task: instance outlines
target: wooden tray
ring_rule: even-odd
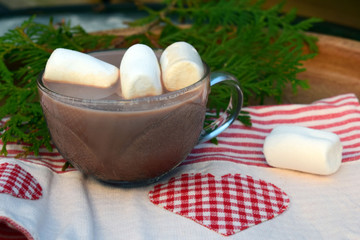
[[[285,92],[284,103],[309,103],[324,98],[346,93],[355,93],[359,99],[360,97],[360,42],[342,38],[319,34],[315,34],[318,38],[319,54],[313,59],[304,62],[304,65],[307,70],[297,76],[301,79],[307,79],[310,86],[308,90],[300,89],[296,95],[292,94],[290,88]],[[271,100],[265,103],[267,104],[271,104]]]

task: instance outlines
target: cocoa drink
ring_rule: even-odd
[[[63,157],[85,174],[93,177],[104,182],[122,185],[130,185],[145,184],[153,182],[180,164],[187,156],[198,142],[201,137],[213,134],[219,126],[215,126],[203,132],[203,125],[206,112],[206,105],[210,88],[210,75],[209,68],[205,65],[205,75],[192,85],[176,91],[166,92],[160,95],[130,99],[123,99],[118,94],[99,99],[88,99],[82,93],[81,98],[71,96],[77,91],[85,93],[90,89],[66,83],[56,83],[56,91],[51,90],[44,79],[40,75],[38,82],[40,101],[53,142]],[[124,50],[109,51],[93,53],[93,56],[116,66],[120,63]],[[232,98],[231,110],[225,112],[232,114],[224,117],[228,126],[235,118],[240,110],[242,98],[239,88],[237,98]],[[227,127],[220,127],[216,135]],[[66,94],[67,88],[72,94]]]

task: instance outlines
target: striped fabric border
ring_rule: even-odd
[[[271,131],[276,126],[280,124],[292,124],[329,131],[338,134],[343,145],[343,162],[355,161],[360,159],[360,106],[357,97],[353,94],[345,94],[317,101],[312,104],[294,104],[267,106],[255,106],[242,109],[249,112],[251,116],[253,127],[247,127],[237,121],[224,132],[218,136],[218,145],[207,142],[196,146],[188,157],[182,164],[189,164],[212,161],[225,161],[261,167],[269,167],[266,162],[262,151],[264,139]],[[56,149],[52,152],[48,152],[45,148],[40,148],[40,156],[29,155],[25,158],[19,158],[19,160],[48,167],[57,173],[63,173],[62,168],[66,161],[59,153]],[[7,144],[8,156],[2,156],[2,158],[15,158],[18,154],[23,153],[22,145],[15,143]],[[74,171],[74,168],[69,168],[65,171]]]
[[[358,98],[353,94],[342,95],[318,101],[308,105],[297,104],[266,106],[255,106],[242,109],[249,112],[252,120],[252,127],[246,127],[237,121],[224,132],[218,136],[218,145],[206,143],[197,146],[182,164],[189,164],[210,161],[228,161],[236,163],[264,167],[269,167],[265,160],[262,150],[265,137],[269,134],[274,127],[281,124],[293,124],[332,132],[338,134],[343,145],[343,162],[355,161],[360,159],[360,108]]]
[[[33,154],[30,154],[25,157],[18,157],[19,154],[24,153],[23,145],[22,145],[15,143],[8,143],[7,146],[7,150],[8,154],[6,156],[2,156],[0,159],[7,159],[5,158],[17,159],[21,161],[35,164],[47,167],[53,171],[57,173],[63,173],[76,170],[72,167],[68,168],[64,171],[62,169],[66,161],[60,154],[54,146],[54,148],[53,152],[49,152],[46,148],[40,148],[38,157]],[[1,144],[0,147],[2,147],[2,142],[0,141]]]

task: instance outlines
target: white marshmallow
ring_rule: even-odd
[[[148,96],[158,95],[162,94],[162,87],[161,82],[160,67],[157,59],[153,50],[149,47],[145,45],[141,44],[135,44],[128,49],[125,53],[122,59],[120,66],[120,73],[121,91],[119,88],[118,94],[123,96],[124,98],[129,99]]]
[[[48,86],[54,91],[75,97],[94,98],[102,98],[110,95],[115,92],[116,86],[119,76],[119,69],[111,64],[102,61],[84,53],[62,48],[54,50],[47,62],[43,76],[44,84]],[[61,84],[65,84],[73,84],[74,88],[65,85],[66,90],[63,93]]]
[[[263,148],[265,157],[268,164],[274,167],[296,170],[321,175],[327,175],[335,173],[340,167],[342,159],[342,146],[339,137],[333,133],[299,126],[285,125],[281,125],[274,128],[270,134],[266,137]]]
[[[165,88],[169,91],[173,91],[178,90],[191,85],[196,82],[200,80],[203,76],[204,72],[204,68],[203,63],[198,53],[195,48],[191,45],[185,42],[175,42],[166,48],[162,54],[160,58],[160,63],[162,70],[162,75],[163,81]]]

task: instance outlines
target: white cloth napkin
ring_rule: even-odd
[[[219,144],[215,145],[207,142],[197,146],[183,163],[171,175],[157,183],[144,187],[128,189],[108,186],[86,177],[74,169],[61,172],[64,159],[56,152],[50,153],[43,149],[40,157],[29,156],[25,159],[15,159],[14,156],[21,151],[21,146],[15,143],[8,146],[9,156],[0,158],[0,239],[8,239],[16,234],[9,227],[24,234],[24,239],[225,239],[360,239],[360,173],[360,106],[355,94],[346,94],[321,100],[308,105],[298,105],[258,106],[245,108],[251,115],[253,127],[246,127],[237,121],[218,137]],[[330,131],[338,134],[344,147],[342,164],[338,172],[329,176],[320,176],[288,170],[272,168],[267,165],[262,152],[263,141],[272,128],[280,124],[293,124]]]

